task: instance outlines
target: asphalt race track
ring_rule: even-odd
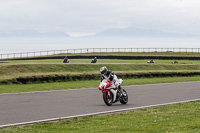
[[[102,113],[124,110],[133,109],[139,108],[145,106],[157,106],[160,104],[170,104],[176,102],[183,102],[189,100],[196,100],[200,99],[200,81],[193,82],[171,83],[156,84],[146,85],[124,86],[123,87],[127,92],[129,97],[129,101],[127,105],[123,105],[118,102],[112,105],[114,106],[106,106],[104,102],[102,97],[102,93],[97,88],[68,90],[56,91],[38,92],[24,93],[4,94],[0,94],[0,127],[5,127],[10,125],[17,125],[38,122],[51,120],[55,120],[61,118],[68,118],[72,117],[88,115]]]

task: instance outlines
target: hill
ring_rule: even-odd
[[[116,29],[114,28],[103,31],[95,35],[96,36],[127,36],[144,37],[198,37],[197,35],[185,33],[177,33],[167,32],[151,29],[143,29],[128,27],[130,28]]]

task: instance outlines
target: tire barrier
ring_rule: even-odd
[[[0,81],[0,84],[24,84],[41,83],[59,82],[77,81],[92,80],[100,80],[100,74],[89,74],[85,75],[51,75],[39,76],[23,77],[15,78],[8,80],[4,80]],[[127,78],[144,78],[161,77],[167,77],[184,76],[193,76],[200,75],[200,72],[149,72],[145,73],[124,73],[126,74],[120,73],[116,73],[116,75],[120,78],[126,79]]]

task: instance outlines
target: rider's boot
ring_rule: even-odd
[[[118,88],[121,94],[124,96],[124,94],[123,90],[119,84]]]

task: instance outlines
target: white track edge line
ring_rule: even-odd
[[[165,85],[170,84],[180,83],[178,84],[183,83],[187,83],[200,82],[200,81],[190,81],[186,82],[177,82],[165,83],[161,83],[149,84],[135,85],[129,85],[126,87],[132,86],[142,86],[155,85],[164,85],[167,84]],[[125,87],[127,86],[123,86]]]
[[[181,101],[166,103],[160,104],[150,105],[138,107],[130,108],[116,110],[112,110],[108,111],[100,112],[85,114],[71,116],[65,117],[52,118],[48,119],[39,120],[26,122],[18,123],[8,124],[4,125],[0,125],[0,128],[4,128],[12,126],[18,126],[32,124],[44,122],[54,121],[58,120],[62,120],[71,118],[80,117],[95,115],[105,114],[110,113],[119,112],[133,110],[145,108],[154,107],[166,105],[168,105],[182,103],[190,102],[195,101],[199,101],[200,99],[194,99],[190,100]]]
[[[29,94],[40,93],[51,92],[55,92],[70,91],[84,90],[91,89],[95,89],[93,88],[84,88],[82,89],[71,89],[57,90],[42,91],[31,92],[27,92],[15,93],[6,93],[0,94],[0,96],[7,95],[14,95]],[[190,81],[186,82],[179,82],[165,83],[161,83],[149,84],[135,85],[121,86],[124,87],[137,86],[141,86],[156,85],[170,84],[181,83],[187,83],[200,82],[200,81]]]

